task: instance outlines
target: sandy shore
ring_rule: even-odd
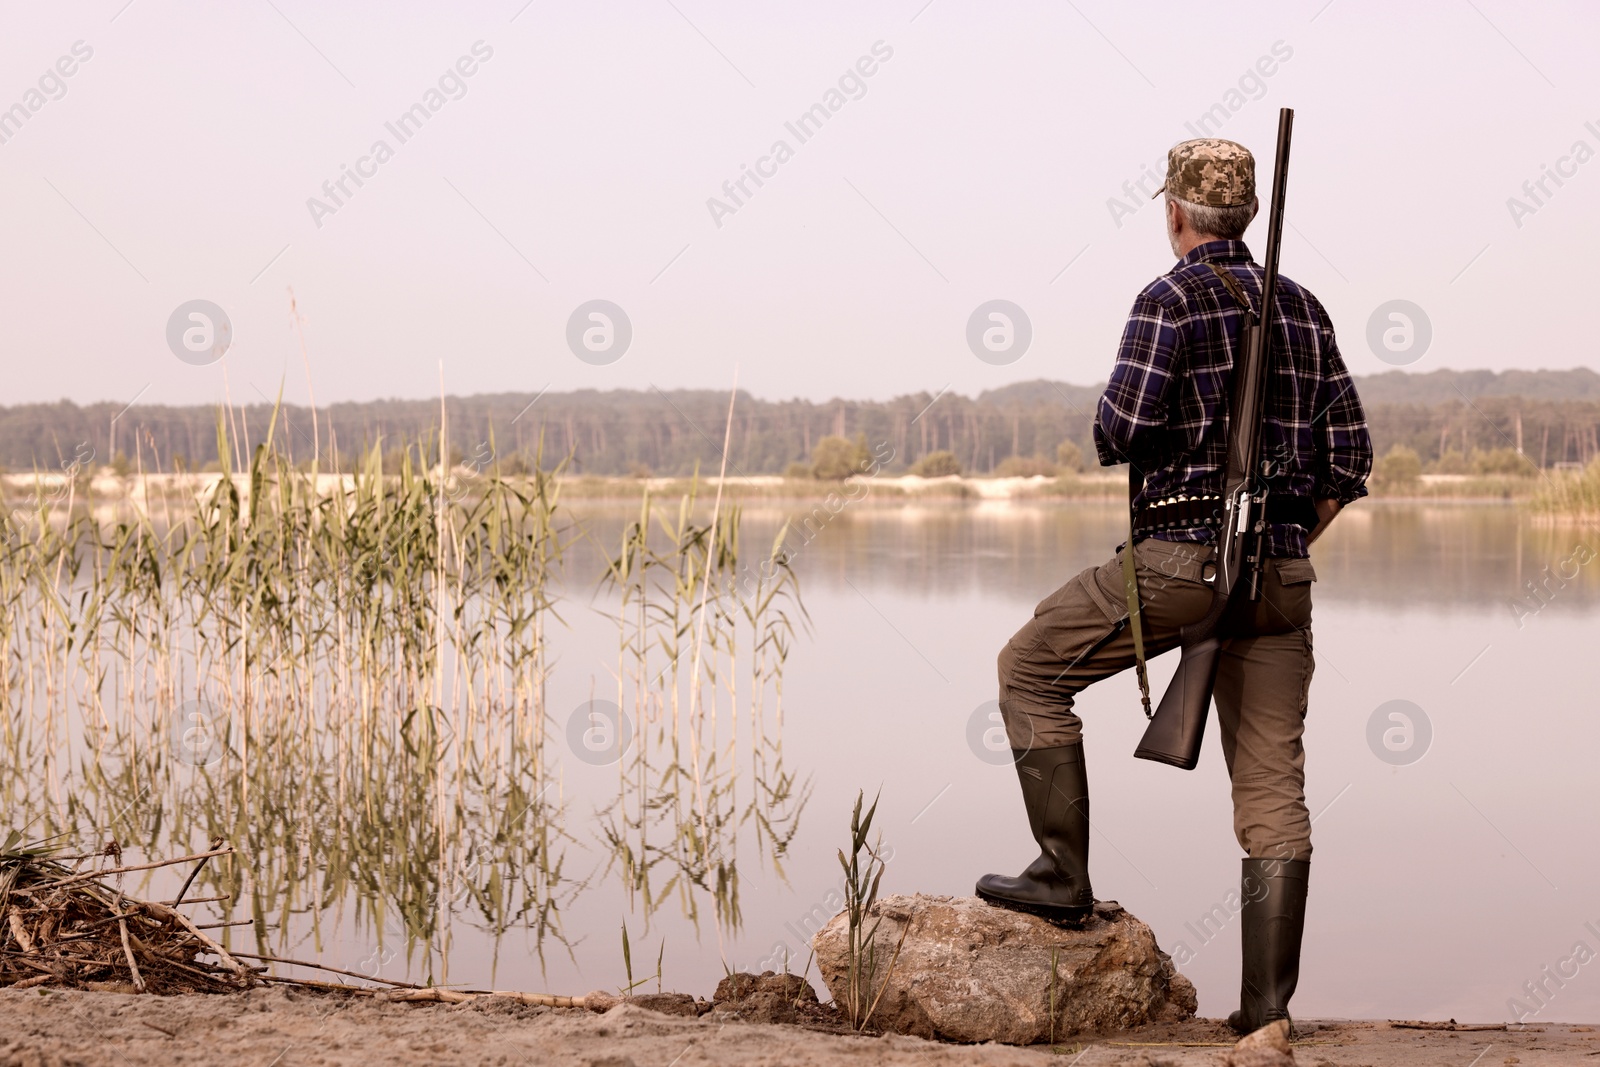
[[[862,1037],[784,1026],[667,1016],[624,1004],[601,1016],[579,1009],[552,1009],[484,999],[460,1005],[380,1003],[371,999],[288,991],[280,987],[233,995],[161,997],[82,992],[0,991],[0,1067],[43,1067],[226,1063],[279,1067],[295,1065],[504,1064],[572,1064],[587,1067],[691,1067],[698,1065],[816,1064],[1036,1065],[1070,1063],[1184,1067],[1219,1064],[1232,1036],[1216,1021],[1197,1020],[1097,1038],[1068,1041],[1052,1049],[945,1045],[904,1037]],[[1309,1033],[1295,1044],[1299,1064],[1380,1067],[1423,1065],[1578,1064],[1600,1062],[1600,1029],[1551,1023],[1520,1030],[1403,1030],[1383,1021],[1303,1023]]]

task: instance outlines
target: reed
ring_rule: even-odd
[[[634,726],[634,741],[619,764],[618,796],[605,814],[607,842],[624,883],[650,916],[670,897],[680,900],[684,913],[698,921],[701,894],[711,901],[719,930],[739,926],[738,838],[743,825],[752,825],[755,849],[779,871],[809,794],[809,785],[784,767],[781,742],[782,669],[804,611],[794,574],[782,549],[782,532],[755,566],[741,560],[739,507],[731,505],[724,519],[697,520],[694,488],[672,508],[661,508],[646,491],[637,519],[627,525],[606,570],[606,584],[617,594],[617,702]],[[749,760],[749,795],[740,798],[742,752]],[[745,712],[745,736],[740,739],[740,709]]]
[[[1588,518],[1600,516],[1600,458],[1596,458],[1580,472],[1554,472],[1542,480],[1538,491],[1530,502],[1535,511],[1549,515]]]
[[[878,798],[863,814],[864,793],[859,793],[851,818],[851,850],[848,857],[842,848],[837,854],[844,874],[845,911],[847,926],[847,959],[843,1007],[852,1029],[863,1032],[889,984],[910,924],[909,918],[879,980],[880,957],[877,934],[883,918],[872,913],[886,864],[881,856],[881,838],[869,841]]]
[[[290,887],[315,884],[314,897],[341,896],[366,867],[350,854],[355,840],[374,846],[380,864],[401,868],[382,881],[396,892],[377,907],[398,912],[408,929],[431,943],[432,900],[471,896],[490,923],[505,923],[524,909],[502,882],[512,872],[547,919],[561,866],[544,805],[528,803],[544,786],[543,631],[551,606],[548,578],[561,550],[553,480],[543,474],[521,484],[491,476],[470,496],[450,492],[455,475],[428,461],[429,441],[410,447],[397,478],[382,475],[375,446],[358,469],[328,477],[298,471],[276,445],[277,420],[243,472],[223,471],[186,507],[144,508],[106,522],[92,501],[39,514],[0,560],[0,636],[8,652],[0,708],[16,765],[34,771],[8,780],[57,782],[57,803],[38,814],[53,833],[109,832],[136,842],[139,819],[117,820],[149,797],[172,803],[170,834],[226,838],[261,859],[252,874],[256,910],[286,913],[304,905]],[[493,840],[499,853],[483,883],[463,861]],[[231,456],[225,420],[218,418],[219,452]],[[513,821],[529,832],[507,835]]]
[[[224,410],[215,426],[223,471],[175,481],[147,440],[138,440],[127,501],[96,500],[76,472],[0,515],[0,753],[0,804],[39,838],[113,839],[154,853],[173,841],[224,839],[251,862],[205,868],[195,893],[241,901],[262,956],[270,928],[305,927],[320,950],[330,906],[354,901],[357,921],[403,941],[408,964],[443,982],[455,920],[498,934],[517,926],[563,943],[559,910],[583,885],[566,871],[567,853],[581,842],[567,817],[549,739],[550,630],[560,624],[555,586],[572,541],[587,534],[560,501],[560,468],[504,476],[497,465],[451,466],[443,436],[390,445],[379,438],[347,469],[320,470],[322,442],[275,415],[265,441],[239,441]],[[743,592],[730,581],[739,571],[739,510],[728,506],[710,524],[696,518],[692,490],[669,517],[649,496],[604,579],[620,594],[618,702],[634,710],[638,736],[624,762],[605,846],[649,907],[676,896],[691,915],[708,894],[721,927],[737,924],[738,827],[749,820],[769,853],[782,851],[794,829],[806,790],[781,763],[781,668],[793,638],[798,595],[784,560]],[[755,795],[740,796],[733,760],[747,747]],[[657,888],[648,872],[665,861],[675,873]],[[314,451],[310,464],[295,463],[296,436]],[[747,704],[749,733],[741,746],[735,727]],[[696,617],[702,655],[686,656]]]

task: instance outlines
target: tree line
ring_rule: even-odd
[[[303,465],[316,457],[321,470],[348,469],[374,446],[394,465],[408,447],[417,461],[436,463],[441,424],[440,401],[377,400],[331,404],[313,413],[306,406],[284,405],[253,404],[240,407],[79,405],[69,401],[0,407],[0,465],[10,471],[55,469],[74,462],[158,471],[239,468],[245,450],[273,436],[275,446]],[[1092,418],[1102,388],[1038,380],[984,392],[975,397],[921,392],[883,400],[761,400],[741,391],[734,405],[730,474],[779,474],[812,461],[825,438],[860,440],[894,449],[888,470],[905,470],[938,453],[937,468],[976,474],[1041,470],[1078,450],[1093,465]],[[684,475],[718,469],[729,397],[717,391],[653,389],[448,397],[443,404],[445,440],[453,461],[514,471],[566,462],[577,473],[599,475]],[[1409,447],[1429,469],[1470,472],[1508,463],[1523,468],[1586,464],[1600,453],[1600,374],[1578,371],[1389,373],[1357,379],[1378,454]],[[225,441],[230,456],[218,457],[218,441]]]

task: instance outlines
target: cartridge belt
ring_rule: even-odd
[[[1142,506],[1134,520],[1133,529],[1135,536],[1144,536],[1157,532],[1200,527],[1216,528],[1221,526],[1224,498],[1216,495],[1170,497]],[[1309,497],[1297,496],[1269,495],[1266,502],[1265,515],[1267,523],[1275,525],[1297,524],[1309,532],[1318,525],[1318,517],[1313,502]]]

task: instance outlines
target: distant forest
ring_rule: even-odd
[[[1011,457],[1055,459],[1060,443],[1074,441],[1092,466],[1091,419],[1101,388],[1037,380],[985,392],[976,397],[919,393],[882,401],[764,401],[740,392],[735,409],[730,472],[771,475],[809,458],[824,436],[864,437],[874,446],[886,441],[896,452],[890,470],[902,470],[932,452],[949,451],[966,473],[990,473]],[[451,458],[484,468],[496,461],[511,471],[568,460],[576,473],[681,475],[717,469],[729,396],[713,391],[587,390],[565,393],[479,395],[446,399]],[[1488,455],[1518,449],[1539,467],[1586,463],[1600,451],[1600,374],[1584,369],[1564,371],[1388,373],[1356,379],[1380,456],[1396,445],[1410,447],[1434,470],[1469,469]],[[262,403],[239,408],[86,405],[64,402],[0,407],[0,465],[10,471],[57,469],[74,458],[149,470],[204,469],[217,463],[218,417],[230,426],[230,452],[265,440],[273,408]],[[321,469],[347,469],[374,444],[394,463],[408,445],[434,457],[441,414],[438,400],[377,400],[319,408],[314,429],[309,408],[288,405],[281,410],[274,442],[300,463],[312,459],[314,439],[322,449]]]

